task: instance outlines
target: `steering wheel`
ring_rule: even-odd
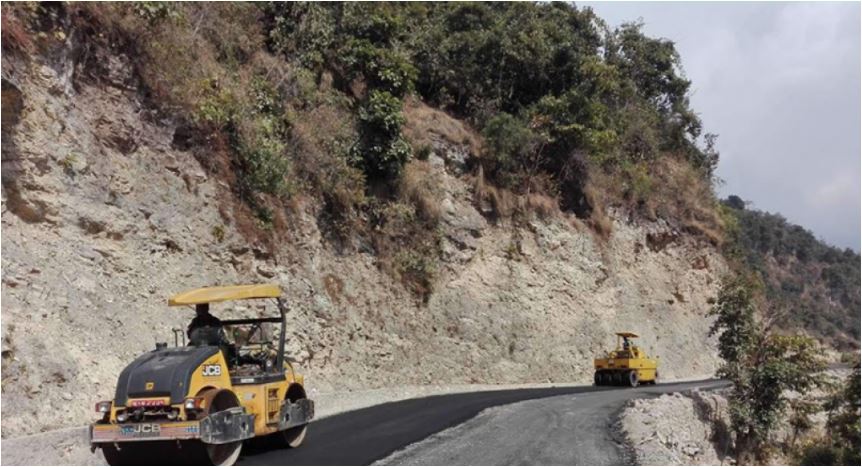
[[[269,358],[271,353],[269,343],[259,343],[257,344],[249,344],[239,348],[238,354],[241,359],[260,365],[262,369],[266,369],[266,362]]]

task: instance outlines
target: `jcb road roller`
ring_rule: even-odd
[[[635,387],[641,384],[655,384],[658,377],[657,358],[650,358],[637,346],[631,341],[639,336],[630,332],[617,332],[617,349],[610,351],[604,358],[595,358],[594,363],[595,370],[593,383],[597,386],[628,386]]]
[[[98,402],[95,407],[101,418],[89,427],[91,450],[101,448],[107,462],[112,465],[191,464],[231,465],[238,459],[244,440],[269,434],[284,447],[297,448],[304,440],[308,424],[314,415],[314,403],[306,395],[303,377],[296,372],[284,355],[287,306],[277,285],[263,284],[200,288],[178,294],[168,299],[169,306],[194,306],[197,314],[188,331],[189,343],[182,329],[174,329],[174,348],[158,342],[155,349],[140,356],[120,373],[113,400]],[[228,301],[272,298],[279,315],[244,319],[220,320],[209,314],[209,304]],[[273,337],[275,328],[279,328],[277,340]]]

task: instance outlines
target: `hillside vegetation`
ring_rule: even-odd
[[[846,350],[858,349],[860,336],[860,255],[848,248],[843,250],[824,243],[803,227],[790,223],[780,215],[746,208],[745,204],[738,196],[731,196],[723,202],[735,220],[727,232],[733,243],[726,248],[731,255],[740,258],[746,267],[760,276],[765,286],[765,293],[774,314],[779,314],[776,324],[785,329],[805,328],[813,335]]]
[[[98,49],[110,49],[132,56],[151,104],[188,125],[189,144],[201,145],[205,160],[227,157],[236,176],[235,187],[265,226],[274,223],[281,202],[304,193],[322,197],[335,232],[355,234],[362,221],[383,222],[391,215],[367,215],[380,210],[380,202],[395,195],[404,165],[428,150],[404,138],[403,100],[410,94],[469,122],[488,142],[469,162],[472,170],[508,193],[548,195],[565,211],[571,211],[600,228],[606,206],[623,204],[653,217],[659,215],[720,241],[709,184],[717,159],[709,136],[704,147],[698,145],[702,125],[688,103],[689,82],[683,74],[672,42],[646,37],[635,23],[611,31],[592,11],[567,4],[158,4],[145,2],[130,4],[17,5],[5,7],[4,47],[15,52],[56,45],[57,32],[76,33],[91,61],[87,76],[99,80]],[[510,214],[506,200],[496,200],[502,215]]]

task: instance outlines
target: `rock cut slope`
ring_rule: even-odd
[[[215,284],[275,282],[282,286],[292,306],[288,348],[314,390],[362,388],[407,384],[589,382],[592,357],[613,345],[612,332],[622,329],[639,331],[644,345],[660,357],[663,378],[712,374],[718,363],[705,312],[726,266],[715,249],[675,231],[661,222],[630,222],[622,213],[613,214],[613,232],[605,241],[562,214],[517,225],[491,221],[475,207],[472,182],[452,163],[457,142],[438,141],[425,164],[442,194],[443,263],[434,290],[423,304],[380,268],[372,251],[339,252],[328,244],[317,220],[319,205],[299,198],[287,232],[280,232],[274,246],[250,240],[243,231],[229,184],[207,171],[186,147],[175,144],[176,124],[158,117],[143,104],[123,56],[109,57],[102,85],[74,81],[75,60],[64,56],[25,61],[3,57],[2,249],[3,438],[80,425],[91,421],[92,402],[112,396],[116,376],[128,361],[162,341],[172,341],[171,327],[184,327],[192,313],[166,307],[166,296],[185,289]],[[238,308],[230,313],[257,314],[258,309]],[[224,307],[214,307],[215,314],[228,313]]]

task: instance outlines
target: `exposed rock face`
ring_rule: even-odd
[[[730,388],[713,392],[695,391],[667,394],[651,399],[637,399],[630,402],[620,414],[617,426],[636,465],[707,465],[732,464],[736,462],[727,397],[730,393]],[[828,413],[822,409],[810,415],[811,426],[806,430],[796,432],[790,422],[792,417],[789,409],[780,419],[769,435],[771,445],[776,448],[769,453],[770,457],[766,465],[790,465],[799,461],[794,455],[794,450],[808,441],[821,439],[826,433]],[[850,369],[838,368],[824,371],[821,375],[824,386],[809,391],[803,398],[822,408],[831,396],[828,387],[840,387],[851,373]],[[798,393],[785,391],[785,397],[792,401],[803,397]]]
[[[21,94],[20,111],[13,122],[3,122],[2,271],[3,437],[86,424],[92,417],[93,401],[112,398],[116,378],[123,366],[159,341],[173,342],[171,327],[184,327],[193,314],[188,310],[166,308],[167,296],[185,289],[214,284],[278,282],[293,306],[287,346],[312,387],[320,390],[422,384],[592,381],[592,358],[613,346],[615,330],[640,332],[642,345],[659,357],[663,379],[711,374],[718,363],[705,314],[725,267],[715,250],[673,232],[664,223],[632,224],[615,215],[613,235],[603,243],[565,218],[532,222],[525,228],[491,224],[473,206],[470,185],[457,174],[459,164],[430,164],[446,195],[440,200],[444,218],[444,263],[433,293],[424,305],[377,267],[374,255],[364,252],[339,254],[327,245],[315,219],[315,205],[301,202],[283,242],[273,251],[244,239],[230,206],[236,201],[225,183],[208,174],[187,149],[173,145],[175,126],[152,115],[128,86],[71,84],[67,68],[11,62],[4,57],[4,107],[8,79]],[[120,63],[104,66],[126,84]],[[258,313],[240,303],[230,315]],[[214,314],[227,316],[227,305],[214,307]]]
[[[630,402],[621,415],[620,427],[628,446],[633,452],[635,465],[722,465],[732,460],[732,439],[728,428],[727,401],[722,395],[695,391],[688,394],[675,393],[663,395],[654,399],[637,399]]]

